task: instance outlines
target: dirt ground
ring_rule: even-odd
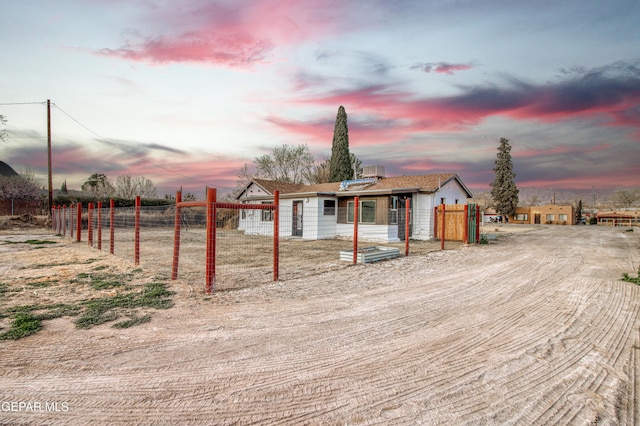
[[[119,330],[106,323],[86,330],[76,328],[72,317],[65,316],[45,321],[40,332],[21,339],[0,341],[0,424],[396,424],[639,424],[640,414],[637,402],[640,311],[639,286],[619,280],[624,272],[635,275],[640,261],[640,233],[621,228],[588,226],[503,226],[487,229],[499,237],[490,244],[429,251],[375,264],[343,267],[325,272],[206,295],[198,285],[185,281],[170,282],[175,307],[153,311],[150,322]],[[13,297],[1,299],[0,312],[11,303],[57,302],[85,296],[86,287],[68,281],[82,272],[98,270],[132,271],[132,263],[41,230],[0,230],[0,281]],[[136,285],[159,278],[144,265],[135,275]],[[52,245],[9,244],[36,238],[56,241]],[[56,283],[42,288],[28,285],[38,279]],[[8,318],[0,324],[6,330]]]

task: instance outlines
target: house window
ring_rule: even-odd
[[[446,204],[446,198],[441,198],[440,204]]]
[[[567,215],[565,214],[559,214],[559,220],[562,221],[567,221]]]
[[[554,221],[554,214],[546,214],[546,220],[547,222],[551,222]]]
[[[335,216],[336,212],[336,201],[334,200],[324,200],[324,204],[323,215],[326,216]]]
[[[459,204],[459,199],[455,199],[455,203],[456,205]]]
[[[375,223],[376,215],[376,200],[370,200],[366,201],[359,201],[359,223]],[[354,223],[354,202],[350,200],[347,204],[347,223]]]
[[[261,220],[266,222],[273,221],[274,214],[273,210],[261,210],[262,213]],[[272,204],[269,202],[262,202],[262,204]]]
[[[362,201],[360,211],[360,223],[375,223],[376,217],[376,203],[375,199],[370,201]]]
[[[390,201],[390,216],[389,223],[392,224],[397,224],[398,222],[398,214],[399,198],[396,196],[391,196]]]
[[[528,221],[528,214],[526,213],[518,213],[516,216],[516,220],[519,221]]]

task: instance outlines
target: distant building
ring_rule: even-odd
[[[515,210],[515,214],[508,216],[508,222],[492,208],[487,208],[484,213],[484,217],[483,222],[488,223],[493,222],[497,222],[517,224],[543,224],[566,225],[571,225],[575,224],[575,210],[573,206],[565,205],[548,204],[541,206],[518,206]]]
[[[634,209],[634,210],[601,211],[596,214],[598,225],[613,226],[640,226],[640,211]]]
[[[567,205],[548,204],[540,206],[516,207],[516,214],[512,216],[508,219],[512,223],[537,224],[575,225],[575,210],[573,206]]]

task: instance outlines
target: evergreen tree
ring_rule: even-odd
[[[583,205],[582,200],[580,199],[577,207],[575,213],[575,222],[576,224],[580,224],[582,219],[582,215]]]
[[[351,161],[349,150],[349,142],[347,120],[346,112],[343,106],[340,106],[338,112],[335,125],[332,146],[332,153],[330,161],[330,169],[329,178],[330,182],[337,182],[352,179],[353,175],[353,171]]]
[[[515,177],[513,169],[510,151],[511,147],[507,138],[501,138],[494,169],[496,176],[494,181],[491,185],[491,194],[494,201],[494,207],[499,214],[506,215],[513,215],[517,206],[519,201],[518,197],[519,191],[514,181]]]
[[[66,180],[65,180],[62,185],[61,188],[61,193],[67,194],[68,192]]]

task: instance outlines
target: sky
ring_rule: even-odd
[[[517,187],[581,191],[612,190],[640,185],[640,2],[636,0],[485,0],[180,0],[23,0],[3,3],[0,21],[0,115],[5,116],[8,140],[0,145],[0,158],[19,172],[30,170],[45,185],[47,181],[47,99],[51,102],[53,188],[58,189],[65,180],[69,189],[78,189],[92,173],[105,173],[111,182],[121,175],[143,176],[155,182],[159,197],[179,190],[203,195],[207,186],[229,193],[237,186],[239,169],[278,146],[306,144],[319,162],[329,158],[338,107],[346,107],[350,150],[366,165],[384,165],[388,176],[456,172],[471,190],[489,191],[500,138],[509,138]]]

